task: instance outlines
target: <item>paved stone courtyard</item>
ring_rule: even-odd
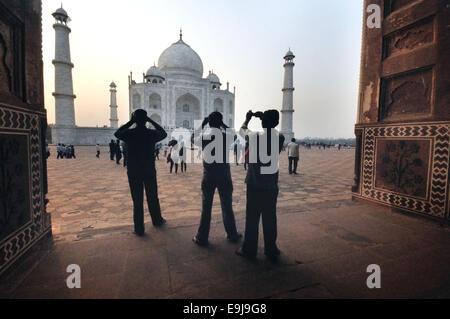
[[[48,211],[52,214],[53,236],[43,240],[0,278],[0,297],[7,298],[346,298],[446,298],[450,297],[450,229],[433,221],[392,211],[386,208],[352,201],[350,191],[352,180],[354,149],[302,150],[299,176],[287,175],[286,153],[282,153],[278,210],[278,244],[282,252],[279,262],[274,264],[266,260],[262,253],[262,234],[260,234],[260,251],[257,261],[248,261],[233,254],[238,245],[227,243],[221,219],[217,197],[214,206],[209,248],[199,248],[191,242],[200,218],[201,197],[200,188],[202,165],[190,164],[186,174],[169,174],[167,165],[163,159],[157,162],[159,191],[163,215],[169,221],[161,230],[151,227],[150,219],[146,215],[146,236],[141,238],[132,234],[132,207],[124,168],[111,161],[105,147],[99,159],[95,158],[95,147],[77,147],[77,159],[56,160],[54,147],[48,164],[49,188]],[[238,228],[242,233],[245,223],[245,192],[243,167],[232,165],[234,188],[233,200]],[[68,275],[65,268],[70,264],[77,264],[81,266],[82,289],[68,289],[65,282]],[[366,267],[371,264],[378,264],[381,268],[381,289],[368,289]]]
[[[95,147],[77,147],[76,152],[77,159],[56,159],[56,151],[52,148],[48,166],[49,190],[48,197],[50,201],[46,209],[52,216],[53,232],[56,240],[73,240],[93,236],[103,229],[132,224],[132,203],[127,180],[126,168],[109,159],[109,148],[102,148],[100,159],[95,158]],[[278,206],[282,212],[294,211],[299,212],[312,209],[318,205],[322,207],[333,205],[337,202],[350,199],[351,194],[350,189],[353,176],[353,165],[354,149],[336,150],[316,150],[303,150],[298,176],[288,175],[287,170],[287,156],[284,151],[281,158],[280,191]],[[155,162],[158,172],[158,185],[160,202],[163,216],[169,221],[174,222],[186,221],[190,217],[195,217],[194,221],[199,222],[201,209],[201,192],[202,164],[188,164],[187,173],[169,174],[169,165],[161,155],[160,160]],[[233,198],[235,214],[242,217],[245,213],[245,203],[246,189],[244,181],[246,173],[242,164],[238,166],[231,164],[234,189]],[[213,214],[221,214],[218,194],[214,199]],[[150,217],[146,215],[146,222],[150,221]]]

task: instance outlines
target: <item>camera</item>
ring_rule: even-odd
[[[256,117],[262,119],[263,115],[263,112],[259,111],[257,112],[253,112],[251,113],[253,117]]]

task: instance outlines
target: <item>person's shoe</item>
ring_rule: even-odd
[[[163,217],[160,222],[153,224],[154,227],[159,227],[163,226],[166,222],[166,221]]]
[[[272,262],[276,262],[281,253],[279,249],[277,248],[275,248],[275,250],[269,252],[265,252],[266,257]]]
[[[199,240],[197,236],[194,236],[192,239],[193,242],[199,246],[204,247],[208,246],[209,245],[208,241],[205,241]]]
[[[243,237],[241,233],[236,233],[236,235],[232,236],[227,236],[227,240],[232,243],[238,243],[241,239]]]
[[[235,252],[236,255],[252,260],[256,259],[256,254],[252,255],[254,254],[251,255],[245,252],[241,246],[240,248],[238,248]]]
[[[296,172],[293,173],[296,175],[298,175],[298,173]]]
[[[135,236],[143,237],[145,234],[144,230],[143,232],[139,232],[133,231],[133,234],[137,235]]]

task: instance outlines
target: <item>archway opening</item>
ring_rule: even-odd
[[[176,105],[176,115],[175,119],[176,123],[176,127],[181,127],[191,129],[194,127],[194,120],[200,120],[201,115],[200,112],[200,102],[196,97],[191,94],[187,93],[178,98]]]

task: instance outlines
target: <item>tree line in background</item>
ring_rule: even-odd
[[[313,146],[318,145],[327,145],[334,146],[337,144],[341,144],[339,145],[346,146],[355,147],[356,142],[356,138],[317,138],[305,137],[307,138],[300,139],[296,139],[296,142],[302,145],[306,145],[309,144]]]

